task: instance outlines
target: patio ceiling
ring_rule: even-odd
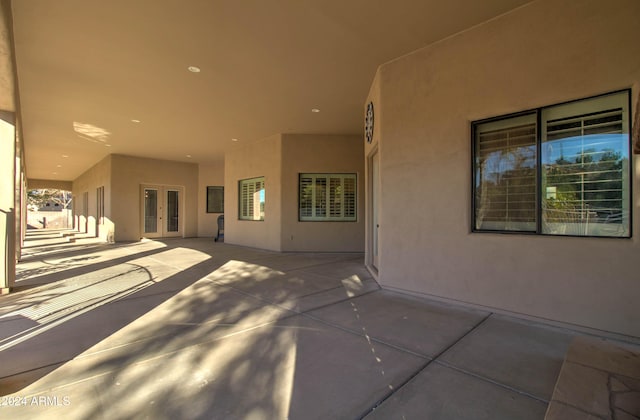
[[[12,2],[19,92],[28,178],[37,179],[72,180],[110,153],[202,163],[222,161],[226,150],[278,133],[362,134],[363,104],[378,66],[388,61],[521,6],[530,0],[402,0],[393,2],[382,0],[189,0],[32,0]],[[201,69],[197,74],[188,70],[191,65]]]

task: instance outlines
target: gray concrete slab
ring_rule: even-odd
[[[379,285],[373,279],[367,279],[363,281],[356,278],[348,278],[341,281],[340,286],[322,291],[317,293],[302,296],[279,305],[295,312],[305,312],[346,300],[354,297],[363,295],[380,289]]]
[[[356,333],[378,341],[387,343],[430,358],[436,357],[486,318],[489,312],[463,308],[436,302],[427,302],[422,299],[387,291],[378,291],[310,312],[309,316],[346,328]]]
[[[314,273],[324,276],[340,280],[353,277],[357,278],[363,281],[367,279],[372,279],[371,273],[365,268],[363,257],[355,258],[351,256],[351,258],[347,258],[341,261],[337,261],[330,264],[325,264],[313,265],[301,268],[300,271]],[[348,257],[352,254],[347,254]]]
[[[376,283],[370,278],[363,280],[351,270],[344,271],[342,275],[332,276],[322,275],[323,271],[316,260],[310,270],[295,269],[288,272],[274,269],[266,265],[237,260],[231,260],[206,277],[214,282],[260,298],[267,302],[278,305],[296,311],[304,311],[320,306],[346,299],[378,288]],[[303,258],[308,261],[306,257],[295,255],[290,259]],[[330,261],[322,267],[333,266]]]
[[[494,315],[465,337],[439,359],[453,366],[490,379],[545,401],[550,400],[566,352],[573,336],[570,332],[544,325],[502,316]]]
[[[363,338],[302,317],[294,317],[281,321],[277,325],[295,329],[297,334],[296,359],[296,370],[289,414],[291,418],[358,418],[368,411],[370,407],[393,392],[417,370],[425,364],[423,359],[378,343],[371,343]]]
[[[187,419],[196,418],[288,418],[293,419],[360,418],[367,414],[372,418],[543,418],[571,332],[526,321],[381,290],[363,265],[362,254],[277,253],[218,243],[206,238],[176,239],[109,245],[81,238],[74,244],[62,244],[41,234],[18,266],[18,293],[0,297],[0,418],[52,418],[79,419],[122,418]]]
[[[345,253],[267,253],[262,254],[255,254],[250,257],[244,259],[254,263],[267,266],[274,270],[290,272],[300,270],[319,268],[319,269],[329,271],[335,265],[339,265],[344,262],[349,263],[354,261],[361,269],[363,258],[361,254]]]
[[[161,354],[146,351],[102,352],[76,358],[22,391],[29,402],[40,396],[55,397],[63,405],[44,408],[38,405],[8,408],[4,411],[16,419],[51,418],[59,413],[67,418],[151,418],[157,419],[196,418],[302,418],[306,419],[357,418],[401,384],[424,363],[423,359],[380,344],[373,346],[363,338],[299,316]]]
[[[254,297],[239,293],[235,290],[217,285],[205,279],[197,282],[133,321],[86,351],[83,356],[107,352],[129,354],[143,353],[148,356],[156,353],[173,352],[192,345],[208,342],[240,331],[249,330],[294,315],[290,311],[266,303]],[[131,305],[138,305],[136,301],[129,301]]]
[[[82,352],[84,357],[90,354],[107,352],[150,356],[159,353],[175,351],[199,343],[211,340],[234,331],[252,328],[293,314],[280,308],[266,304],[258,299],[237,292],[227,287],[221,287],[205,279],[194,284],[177,294],[169,296],[165,294],[119,300],[68,320],[50,329],[43,325],[43,331],[26,342],[21,342],[4,350],[3,355],[15,359],[16,363],[0,366],[0,377],[14,375],[34,367],[61,363],[77,357]]]
[[[547,404],[481,379],[437,364],[432,363],[405,386],[365,417],[366,420],[383,419],[424,419],[477,420],[513,419],[524,420],[543,419]]]

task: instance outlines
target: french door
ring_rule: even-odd
[[[182,187],[173,187],[157,185],[143,185],[141,189],[142,203],[141,207],[142,211],[142,237],[151,238],[182,236],[183,231],[182,227],[183,223],[182,219],[183,209]]]

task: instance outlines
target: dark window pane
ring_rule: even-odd
[[[536,114],[532,114],[503,120],[475,125],[475,183],[474,187],[475,205],[475,229],[484,230],[535,231],[536,225]]]
[[[207,213],[224,213],[224,187],[220,186],[207,186]]]

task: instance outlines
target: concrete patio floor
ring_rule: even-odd
[[[76,419],[423,419],[543,419],[569,343],[578,332],[497,314],[381,290],[364,266],[362,254],[277,253],[223,244],[206,238],[157,240],[125,244],[100,244],[88,237],[69,244],[57,231],[33,231],[28,234],[15,292],[0,299],[0,418],[23,419],[53,418]]]

